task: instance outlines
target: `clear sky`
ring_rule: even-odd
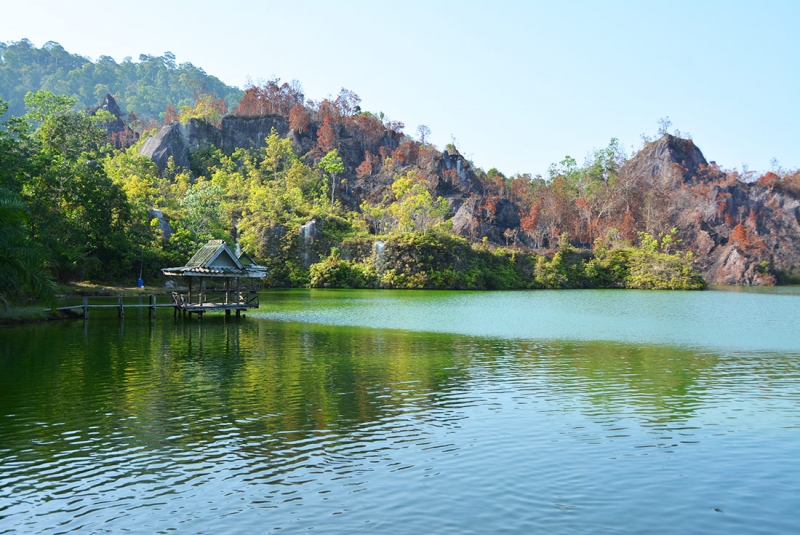
[[[117,60],[173,51],[179,63],[188,61],[232,85],[274,77],[301,82],[307,98],[319,100],[346,87],[362,97],[362,108],[403,121],[410,136],[421,123],[432,129],[431,140],[441,148],[453,139],[461,152],[485,169],[496,167],[505,173],[546,173],[547,167],[569,154],[581,161],[590,150],[604,146],[616,136],[629,151],[641,146],[641,134],[655,135],[659,119],[668,116],[676,129],[690,134],[707,158],[726,168],[768,170],[774,157],[784,168],[800,168],[800,0],[719,1],[645,0],[591,1],[356,1],[180,1],[0,0],[0,41],[31,40],[37,47],[52,39],[69,51],[93,58],[108,54]]]

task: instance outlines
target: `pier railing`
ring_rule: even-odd
[[[236,307],[257,308],[259,305],[259,297],[257,292],[253,291],[238,291],[208,291],[200,293],[191,294],[187,294],[176,292],[172,293],[174,307],[183,309],[194,306],[200,306],[223,309],[227,306]]]

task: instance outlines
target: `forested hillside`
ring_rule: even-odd
[[[25,113],[24,97],[27,92],[42,90],[75,98],[79,106],[86,108],[97,105],[108,94],[112,94],[127,118],[129,113],[134,113],[133,121],[163,122],[167,105],[171,104],[177,108],[194,104],[197,95],[205,93],[224,99],[228,107],[235,107],[243,94],[239,88],[229,86],[190,63],[177,64],[175,56],[168,52],[161,56],[139,55],[138,62],[126,57],[120,64],[108,56],[102,56],[95,61],[66,51],[59,43],[49,42],[38,48],[25,39],[18,42],[0,43],[0,98],[9,104],[9,115],[20,116]]]
[[[320,101],[306,99],[299,84],[273,80],[248,86],[232,109],[212,86],[216,79],[187,64],[177,66],[169,56],[116,63],[109,58],[93,63],[49,43],[39,50],[24,42],[3,46],[0,75],[14,82],[13,99],[26,88],[23,112],[5,113],[5,103],[0,109],[0,243],[0,299],[52,295],[53,281],[133,281],[141,270],[148,281],[162,281],[160,267],[181,265],[209,238],[237,242],[269,269],[265,286],[412,288],[702,288],[706,282],[729,284],[771,284],[797,280],[800,255],[800,171],[778,169],[762,176],[740,175],[709,163],[693,141],[669,134],[665,127],[630,158],[615,138],[580,162],[569,156],[551,166],[545,175],[505,175],[496,169],[485,171],[463,157],[453,144],[440,149],[430,144],[425,126],[409,136],[402,122],[362,109],[359,96],[347,89]],[[96,72],[128,73],[89,87]]]

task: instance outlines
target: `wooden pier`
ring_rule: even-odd
[[[235,311],[236,317],[240,316],[241,312],[250,308],[259,308],[259,297],[257,292],[253,291],[243,292],[230,290],[226,288],[226,290],[209,292],[201,291],[199,295],[192,296],[191,290],[187,295],[177,292],[172,293],[173,301],[174,315],[181,313],[190,317],[194,312],[201,320],[204,312],[217,311],[224,311],[227,316],[231,315],[231,311]]]
[[[116,304],[89,304],[89,298],[83,298],[83,304],[59,307],[55,310],[66,311],[82,311],[84,319],[88,319],[89,309],[117,309],[119,318],[124,318],[126,308],[147,309],[151,318],[156,316],[157,309],[163,307],[172,307],[174,317],[196,314],[200,320],[205,312],[224,311],[227,317],[234,310],[238,318],[243,310],[259,307],[259,295],[253,288],[242,288],[241,280],[256,280],[265,276],[266,268],[255,263],[247,254],[240,251],[237,244],[237,255],[232,251],[223,240],[210,240],[184,266],[161,269],[164,274],[170,277],[181,277],[188,282],[188,290],[185,294],[179,291],[172,292],[172,303],[158,304],[156,295],[150,295],[147,304],[125,304],[121,295]],[[199,280],[199,288],[193,291],[193,279]]]
[[[116,309],[120,318],[124,318],[125,313],[125,309],[148,309],[149,317],[156,317],[157,309],[165,307],[174,307],[174,305],[166,303],[158,304],[156,295],[149,295],[147,304],[125,304],[122,296],[118,297],[117,304],[102,303],[104,304],[91,304],[88,297],[84,297],[82,304],[57,307],[57,311],[81,311],[84,319],[88,319],[89,315],[89,310],[96,309]],[[109,298],[102,298],[107,300]]]
[[[259,296],[255,291],[243,292],[220,291],[204,293],[200,295],[184,294],[177,292],[172,292],[172,303],[157,303],[157,295],[149,295],[146,303],[131,303],[125,304],[122,296],[118,297],[117,303],[109,303],[109,297],[99,297],[94,299],[107,301],[103,303],[91,303],[89,297],[84,297],[81,304],[70,305],[57,307],[57,311],[71,311],[81,313],[84,319],[89,319],[89,310],[116,310],[119,318],[124,318],[126,309],[147,309],[149,318],[156,318],[158,308],[173,308],[173,318],[181,315],[190,317],[195,313],[201,320],[204,313],[208,312],[223,311],[228,317],[233,310],[238,318],[243,310],[259,307]]]

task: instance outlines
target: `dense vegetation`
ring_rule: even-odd
[[[211,94],[224,99],[228,107],[235,107],[242,95],[242,90],[227,85],[190,63],[177,64],[175,56],[168,51],[162,56],[140,55],[138,63],[127,57],[120,64],[108,56],[102,56],[95,61],[67,51],[55,41],[46,43],[38,49],[29,41],[24,39],[18,42],[0,43],[0,98],[9,104],[9,115],[20,116],[25,113],[24,97],[27,93],[42,90],[73,97],[82,109],[97,105],[107,93],[113,94],[125,113],[134,113],[129,123],[143,122],[141,127],[156,120],[160,124],[165,117],[168,103],[179,110],[182,106],[194,105],[195,99],[199,94]]]
[[[85,108],[103,98],[88,86],[98,72],[115,73],[101,91],[116,91],[127,110],[172,121],[219,125],[227,104],[208,90],[232,99],[239,94],[213,85],[214,79],[191,65],[176,66],[168,56],[118,64],[107,58],[94,63],[69,54],[53,42],[38,50],[25,41],[0,47],[0,90],[15,100],[26,87],[24,114],[0,111],[0,189],[0,294],[4,301],[26,295],[53,296],[53,281],[133,281],[141,270],[146,280],[159,280],[161,266],[181,265],[209,238],[238,242],[269,270],[264,283],[271,286],[504,289],[539,288],[612,288],[697,289],[705,284],[694,267],[695,258],[686,243],[679,210],[701,195],[713,195],[712,224],[702,223],[742,254],[767,254],[764,232],[770,219],[740,201],[741,178],[704,164],[691,170],[674,166],[675,176],[660,182],[629,170],[633,165],[616,140],[588,155],[582,166],[571,156],[550,167],[547,176],[506,176],[494,168],[485,172],[463,159],[453,145],[441,152],[426,141],[427,128],[419,128],[417,140],[403,133],[403,124],[361,109],[358,95],[343,89],[336,98],[307,102],[298,84],[282,84],[275,80],[246,88],[232,114],[244,120],[269,116],[287,127],[282,134],[275,129],[255,146],[227,151],[208,143],[192,151],[189,169],[179,168],[171,161],[162,169],[139,150],[153,130],[139,126],[143,138],[126,149],[109,144],[109,125],[120,119],[102,110],[86,114]],[[769,206],[778,206],[775,195],[797,195],[800,173],[780,170],[757,179]],[[691,141],[664,135],[660,141],[689,155],[695,149]],[[757,265],[761,277],[775,277],[767,260]],[[155,212],[171,224],[173,232],[166,237]],[[64,88],[65,96],[38,87]]]
[[[390,198],[375,204],[364,203],[364,213],[346,209],[333,195],[337,174],[344,170],[341,158],[333,148],[313,168],[297,156],[291,141],[272,132],[261,150],[237,149],[231,156],[214,147],[194,154],[193,166],[200,174],[192,178],[188,172],[169,169],[162,175],[149,158],[138,154],[137,146],[122,150],[112,148],[102,127],[109,114],[88,115],[74,109],[75,100],[41,91],[26,95],[27,115],[0,124],[0,181],[4,285],[0,291],[5,297],[28,291],[46,298],[52,294],[51,280],[112,279],[133,278],[138,268],[155,278],[160,267],[181,264],[209,238],[237,239],[271,269],[266,284],[287,285],[422,288],[699,287],[703,284],[691,271],[687,258],[660,252],[658,244],[646,237],[640,249],[604,241],[595,257],[576,251],[564,235],[554,257],[471,246],[466,240],[450,235],[443,199],[433,199],[423,180],[413,171],[395,175]],[[640,254],[665,255],[664,265],[675,263],[669,275],[652,282],[638,274],[636,260]],[[309,219],[319,223],[316,250],[331,251],[319,264],[309,265],[306,239],[301,239],[299,230]],[[386,254],[375,259],[368,219],[380,220]],[[150,210],[160,209],[172,222],[175,232],[166,240]],[[342,260],[336,248],[346,246],[356,252],[354,261]]]

